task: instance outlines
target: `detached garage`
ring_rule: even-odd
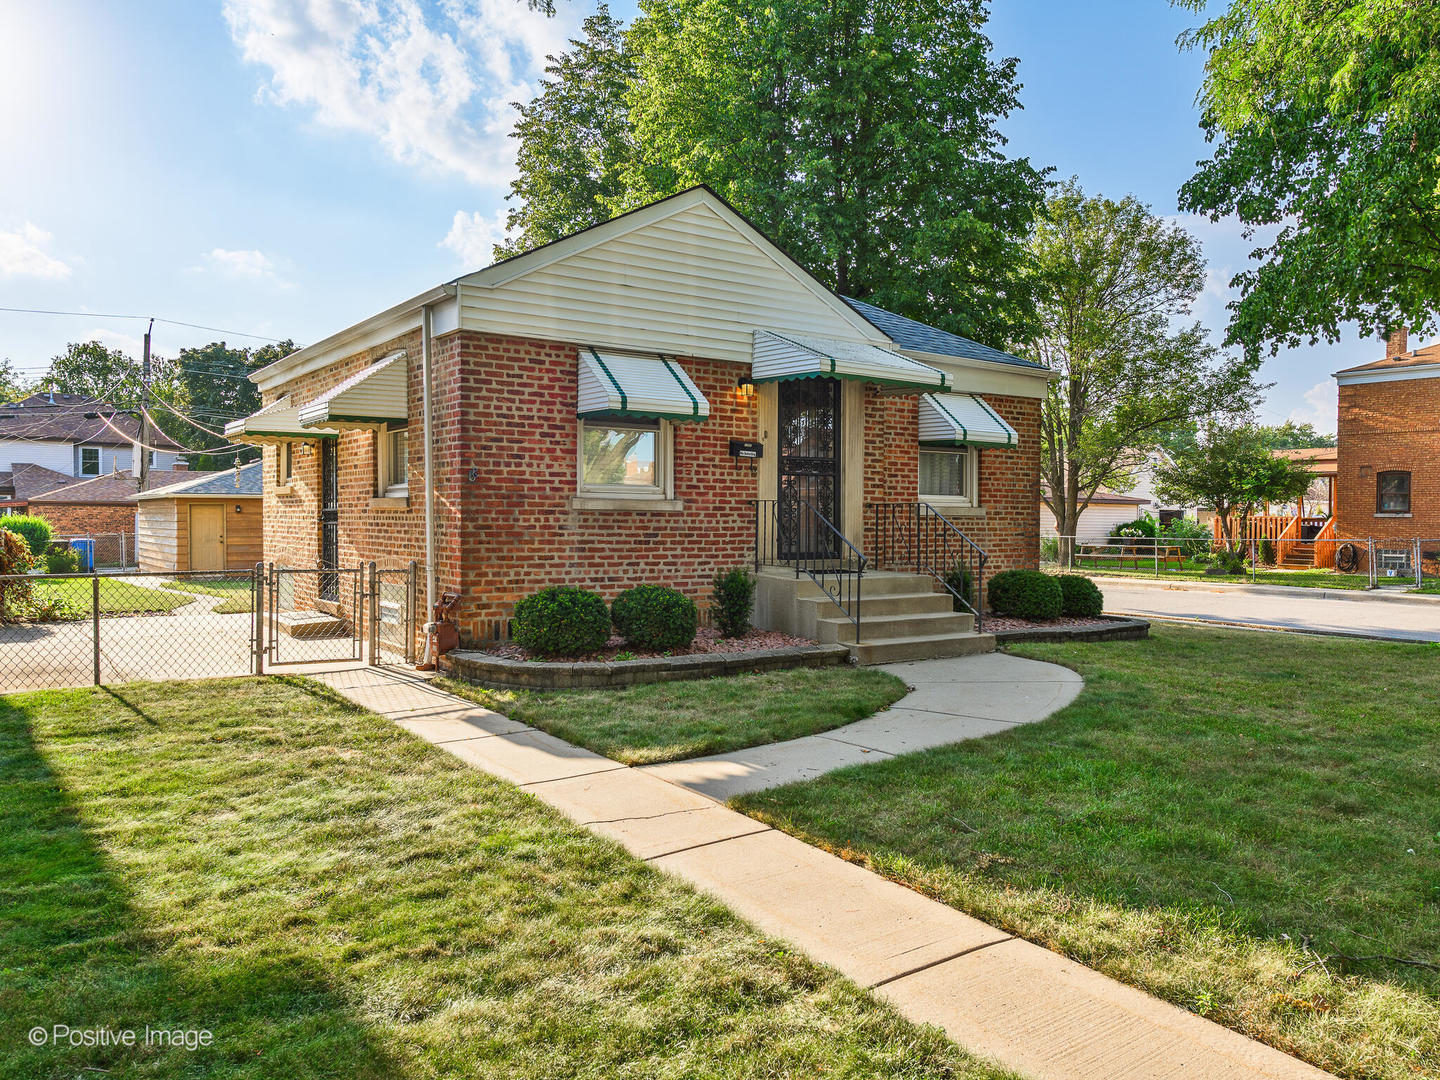
[[[158,572],[248,569],[263,558],[262,462],[257,461],[236,469],[204,474],[130,497],[138,503],[136,531],[138,566],[143,571]]]

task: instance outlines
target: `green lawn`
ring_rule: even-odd
[[[1077,668],[1088,683],[1079,700],[1049,720],[988,738],[872,764],[738,800],[739,808],[940,899],[1350,1078],[1440,1076],[1440,970],[1399,961],[1440,962],[1440,647],[1157,626],[1150,640],[1119,643],[1031,645],[1013,651]]]
[[[0,698],[0,1078],[41,1080],[100,1075],[172,1078],[332,1077],[359,1080],[449,1077],[1001,1077],[931,1030],[915,1027],[865,991],[756,934],[715,903],[562,818],[536,800],[304,682],[267,680],[123,686]],[[207,1029],[214,1044],[200,1049],[30,1047],[27,1031],[60,1023],[91,1029]]]
[[[161,589],[150,588],[125,579],[100,577],[100,609],[102,615],[119,615],[167,612],[192,602],[192,598]],[[91,578],[68,578],[38,581],[32,586],[36,602],[59,603],[75,618],[90,617],[93,599]]]
[[[1363,574],[1343,574],[1321,569],[1298,570],[1260,569],[1255,575],[1253,581],[1249,571],[1242,575],[1206,574],[1203,567],[1188,565],[1184,568],[1171,567],[1160,571],[1158,577],[1163,580],[1245,583],[1356,590],[1369,588],[1368,576]],[[1143,564],[1138,568],[1128,565],[1124,568],[1091,565],[1087,563],[1076,568],[1074,572],[1097,578],[1110,577],[1133,577],[1155,578],[1154,567]]]
[[[1440,594],[1440,579],[1432,578],[1424,581],[1420,587],[1409,590],[1411,593],[1430,594]]]
[[[222,603],[215,605],[212,611],[218,614],[228,614],[253,611],[252,580],[248,578],[218,578],[178,578],[162,584],[165,589],[224,598]]]
[[[490,690],[452,679],[439,679],[439,685],[516,719],[626,764],[646,764],[700,756],[779,741],[827,730],[867,717],[905,695],[906,685],[895,676],[877,670],[832,667],[641,685],[620,689],[581,691],[529,692]]]

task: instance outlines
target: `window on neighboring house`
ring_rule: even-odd
[[[620,495],[663,495],[665,487],[665,442],[668,426],[661,422],[588,420],[581,422],[580,453],[580,487],[582,491]]]
[[[379,434],[380,495],[391,498],[408,498],[408,428],[403,424],[386,426]]]
[[[1377,514],[1407,514],[1411,512],[1411,473],[1406,471],[1385,471],[1377,474]]]
[[[977,506],[978,452],[973,449],[950,449],[938,450],[922,448],[919,452],[919,495],[922,500],[939,500],[955,504]]]
[[[282,487],[287,486],[291,483],[293,476],[293,443],[287,442],[277,445],[277,462],[276,475],[277,485]]]
[[[79,451],[79,476],[99,476],[101,472],[101,451],[99,447],[87,446],[82,446]]]

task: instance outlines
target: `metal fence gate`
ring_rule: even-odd
[[[76,686],[263,674],[269,667],[333,661],[367,661],[373,664],[414,664],[417,626],[417,566],[380,570],[373,563],[349,568],[299,568],[258,566],[248,570],[149,573],[137,571],[0,576],[0,693]],[[334,600],[320,600],[322,575],[335,585]]]

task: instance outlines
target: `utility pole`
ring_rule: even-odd
[[[149,446],[152,442],[149,418],[149,393],[151,374],[151,335],[154,319],[152,318],[144,335],[140,402],[141,406],[140,427],[140,442],[135,451],[140,455],[136,474],[139,480],[138,489],[142,492],[146,490],[149,473]]]

